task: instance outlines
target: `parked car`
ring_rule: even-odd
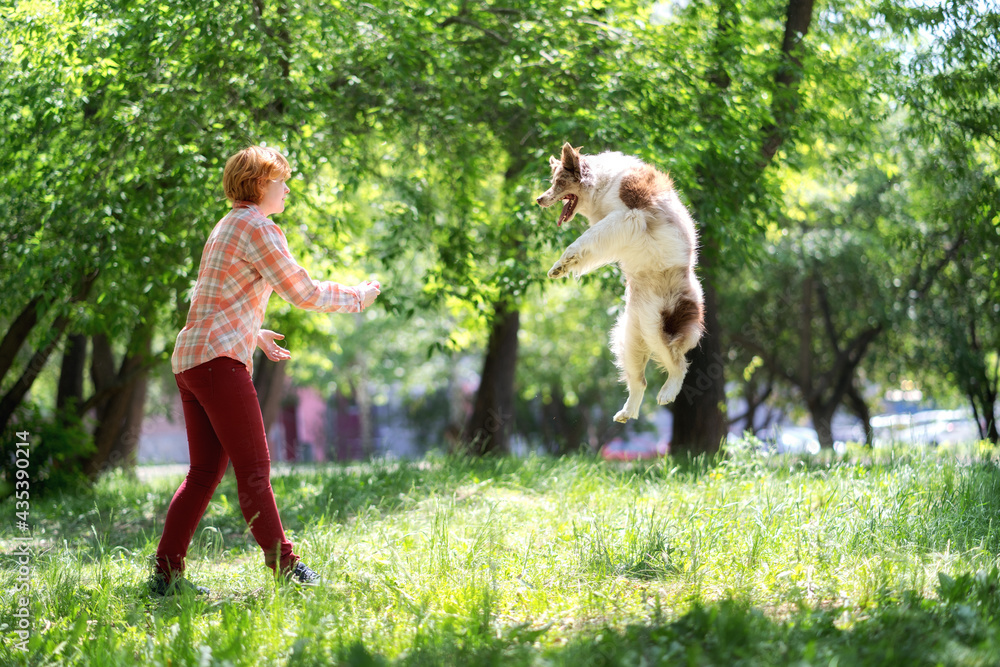
[[[817,433],[813,428],[809,427],[790,425],[775,425],[759,437],[766,448],[773,452],[784,454],[817,454],[822,450]],[[841,454],[846,451],[846,443],[842,441],[835,441],[833,445],[834,452]]]
[[[776,428],[776,441],[778,453],[799,453],[818,454],[821,448],[816,431],[810,427],[787,426]]]
[[[936,446],[944,444],[977,441],[980,436],[978,426],[968,410],[927,410],[918,412],[875,416],[870,420],[875,436],[875,447],[886,447],[896,443]]]
[[[657,440],[655,436],[648,434],[638,434],[626,440],[618,436],[607,442],[600,450],[600,456],[609,461],[629,461],[651,459],[666,456],[669,452],[669,442],[664,438]]]

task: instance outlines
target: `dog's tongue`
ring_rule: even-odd
[[[560,216],[557,223],[557,226],[561,226],[561,224],[567,220],[574,205],[574,201],[570,198],[566,198],[563,205]]]

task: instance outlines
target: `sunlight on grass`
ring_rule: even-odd
[[[208,599],[150,600],[143,589],[167,504],[180,478],[158,479],[147,485],[119,474],[106,476],[88,497],[46,499],[32,504],[38,524],[32,567],[33,630],[27,655],[12,650],[13,605],[4,601],[4,664],[640,664],[672,659],[717,664],[748,658],[749,664],[840,659],[865,661],[859,643],[894,665],[911,644],[918,661],[989,664],[1000,646],[997,618],[1000,482],[994,450],[972,446],[949,451],[852,449],[847,455],[788,459],[740,447],[714,464],[672,461],[618,467],[587,457],[486,460],[429,459],[419,463],[380,463],[307,469],[273,479],[282,517],[300,556],[325,577],[324,588],[303,591],[275,584],[240,516],[231,472],[217,491],[191,546],[188,578],[213,590]],[[1,588],[13,590],[17,572],[5,566]],[[13,534],[3,533],[6,550]]]

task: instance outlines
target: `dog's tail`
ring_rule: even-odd
[[[696,342],[705,331],[704,322],[704,307],[702,302],[687,296],[682,296],[672,308],[664,308],[661,314],[661,330],[668,343],[672,343],[682,338],[692,337]]]

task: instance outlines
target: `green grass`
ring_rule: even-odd
[[[16,563],[3,558],[0,661],[4,664],[195,665],[655,665],[858,665],[1000,665],[1000,473],[993,450],[972,446],[956,451],[903,449],[801,459],[737,452],[720,462],[683,465],[669,459],[646,465],[612,466],[588,457],[482,460],[431,459],[418,463],[323,467],[272,478],[284,524],[304,561],[325,576],[325,588],[303,591],[275,585],[240,515],[232,473],[223,480],[197,532],[187,563],[189,579],[212,589],[211,597],[151,600],[143,592],[167,504],[181,478],[171,477],[146,485],[122,475],[105,476],[89,496],[33,500],[32,631],[27,654],[14,650]],[[0,508],[10,518],[2,534],[5,554],[12,550],[14,504],[9,499]]]

